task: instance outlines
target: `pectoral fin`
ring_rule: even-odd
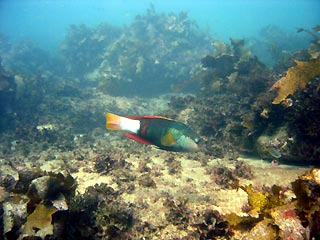
[[[170,131],[166,131],[168,132],[161,138],[161,144],[164,146],[168,147],[172,146],[176,144],[176,141],[174,137]]]

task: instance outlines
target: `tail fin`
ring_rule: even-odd
[[[122,130],[121,126],[120,122],[121,124],[121,119],[122,117],[111,113],[107,113],[106,116],[106,128],[109,130]]]

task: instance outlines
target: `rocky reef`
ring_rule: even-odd
[[[151,96],[157,95],[168,92],[172,84],[178,83],[190,78],[196,73],[199,68],[199,60],[210,48],[210,36],[199,30],[195,22],[189,18],[187,12],[165,14],[156,12],[152,4],[145,14],[138,15],[128,27],[118,29],[106,24],[91,28],[84,25],[78,26],[71,26],[69,30],[65,41],[62,47],[62,55],[66,62],[67,73],[83,82],[90,82],[97,85],[100,90],[111,95],[119,95],[134,96],[138,95]]]
[[[135,145],[124,150],[121,145],[109,146],[105,138],[100,138],[95,146],[90,146],[90,142],[83,144],[81,150],[63,151],[54,151],[56,158],[44,158],[45,150],[37,157],[30,153],[21,165],[14,158],[1,159],[0,198],[1,211],[0,218],[2,236],[7,239],[112,239],[171,238],[184,239],[188,238],[205,239],[235,239],[245,236],[249,238],[264,233],[267,239],[291,237],[302,240],[310,236],[316,238],[320,235],[317,225],[319,210],[317,201],[319,189],[319,169],[306,170],[283,166],[273,166],[269,164],[257,165],[248,159],[223,161],[211,158],[204,154],[190,155],[188,160],[181,154],[174,154],[143,147],[138,152]],[[108,137],[114,141],[116,137]],[[283,178],[284,172],[287,179]]]
[[[172,110],[172,116],[197,127],[199,132],[207,137],[207,151],[218,157],[226,156],[231,152],[237,152],[258,153],[263,159],[277,159],[283,161],[301,163],[305,161],[309,162],[317,162],[320,158],[318,140],[319,110],[319,85],[320,63],[317,51],[319,47],[319,33],[314,30],[309,48],[295,53],[291,59],[284,58],[283,62],[279,62],[273,71],[258,60],[252,53],[243,40],[231,39],[231,45],[216,42],[216,51],[202,59],[203,71],[195,78],[176,86],[180,90],[190,83],[196,81],[200,86],[200,93],[196,96],[173,97],[169,104]],[[283,73],[277,73],[281,64],[287,65],[290,61],[290,67]]]
[[[12,121],[10,114],[15,104],[15,100],[16,96],[15,97],[16,87],[17,87],[15,81],[14,77],[7,73],[0,64],[0,118],[1,116],[0,125],[0,131],[4,131],[10,123],[11,119]],[[2,63],[2,61],[0,58],[0,63]]]
[[[229,43],[224,43],[201,31],[187,13],[159,13],[151,6],[145,13],[137,16],[129,26],[121,28],[105,24],[93,27],[82,25],[70,26],[59,53],[54,57],[29,42],[14,44],[0,35],[0,133],[0,238],[9,239],[254,239],[262,236],[266,239],[318,239],[320,235],[319,222],[320,172],[317,167],[310,168],[308,164],[318,164],[320,157],[319,135],[320,101],[319,95],[320,55],[319,26],[312,29],[299,29],[299,34],[306,34],[311,40],[309,47],[290,53],[274,49],[271,67],[257,57],[249,40],[231,39]],[[204,145],[202,151],[194,153],[177,153],[161,151],[150,146],[142,145],[105,129],[105,112],[112,112],[122,115],[162,115],[188,124],[202,136]],[[299,164],[299,167],[285,165],[289,163]],[[264,43],[274,45],[274,39]],[[275,32],[272,27],[265,32]]]

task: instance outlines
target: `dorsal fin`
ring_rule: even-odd
[[[163,119],[171,121],[175,121],[175,120],[161,116],[124,116],[127,118],[136,120],[147,119]]]

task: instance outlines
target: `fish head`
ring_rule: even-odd
[[[187,130],[189,131],[173,131],[173,135],[175,136],[176,142],[175,147],[174,145],[175,150],[183,152],[195,152],[201,150],[202,145],[202,141],[203,142],[201,138],[198,134],[191,130]]]
[[[182,151],[191,152],[196,152],[200,150],[201,148],[200,142],[200,138],[192,138],[188,136],[183,136],[185,135],[181,136],[177,142],[177,146],[179,146]]]

